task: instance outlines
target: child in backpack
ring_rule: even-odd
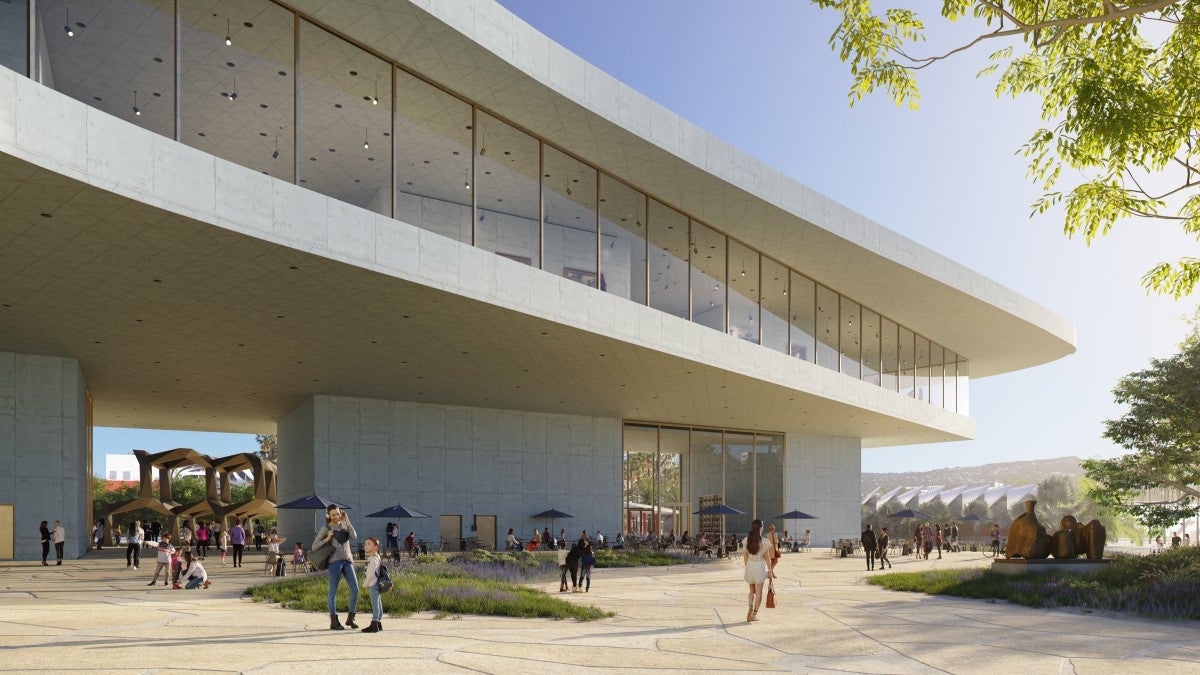
[[[379,553],[379,541],[373,537],[368,537],[364,543],[364,550],[367,560],[364,583],[369,592],[372,611],[372,620],[369,626],[360,631],[366,633],[373,633],[382,631],[381,621],[383,612],[379,584],[379,569],[382,563]]]

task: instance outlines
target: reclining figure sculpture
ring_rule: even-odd
[[[1102,559],[1106,540],[1106,530],[1100,522],[1094,519],[1085,525],[1078,522],[1074,516],[1066,515],[1060,521],[1059,530],[1048,536],[1044,526],[1040,524],[1034,512],[1036,500],[1026,500],[1025,505],[1026,511],[1015,519],[1011,525],[1005,551],[1005,558],[1043,559],[1052,556],[1058,559],[1074,559],[1082,555],[1092,561]]]

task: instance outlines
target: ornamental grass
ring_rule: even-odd
[[[1061,572],[1032,573],[1018,576],[1003,575],[984,569],[943,570],[909,573],[894,573],[870,577],[868,582],[892,590],[973,598],[1002,600],[1033,607],[1076,607],[1086,610],[1119,611],[1157,619],[1200,620],[1200,547],[1186,547],[1144,556],[1114,554],[1105,568],[1090,574],[1072,574]]]

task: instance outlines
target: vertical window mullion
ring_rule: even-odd
[[[394,64],[386,62],[389,68],[391,83],[390,148],[390,167],[391,177],[389,182],[390,186],[390,218],[396,218],[398,184],[397,171],[397,151],[398,113],[397,70]]]
[[[479,137],[477,107],[472,104],[471,111],[472,148],[470,173],[471,191],[471,215],[470,219],[471,231],[470,244],[477,247],[477,223],[478,213],[477,194],[478,190],[477,175],[477,169],[478,139]]]
[[[293,65],[292,69],[293,79],[293,146],[292,150],[293,170],[293,183],[299,186],[300,182],[301,125],[300,112],[301,103],[300,96],[299,67],[300,63],[300,32],[301,20],[298,12],[293,12]]]
[[[173,127],[174,140],[182,141],[182,88],[181,84],[182,76],[182,63],[181,26],[182,22],[181,11],[181,0],[175,0],[174,4],[173,29],[173,43],[174,65],[173,90],[174,99],[173,106]]]

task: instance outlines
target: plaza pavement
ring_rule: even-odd
[[[1042,610],[997,603],[891,592],[866,584],[863,558],[833,559],[823,551],[784,556],[777,585],[779,608],[760,610],[760,622],[746,623],[745,588],[736,559],[681,567],[596,570],[591,593],[560,595],[572,602],[589,603],[617,613],[613,618],[592,622],[419,614],[403,619],[385,618],[383,634],[329,631],[327,615],[284,609],[242,598],[245,587],[261,581],[262,556],[250,554],[245,567],[235,571],[209,557],[212,589],[191,591],[146,586],[154,563],[127,572],[121,552],[106,550],[57,567],[23,561],[0,564],[0,669],[5,671],[337,673],[408,668],[421,672],[563,672],[571,670],[696,672],[700,671],[884,673],[1147,673],[1200,672],[1200,624],[1158,621],[1064,609]],[[931,561],[896,560],[895,571],[986,564],[979,554],[962,553]],[[553,593],[556,579],[535,585]]]

